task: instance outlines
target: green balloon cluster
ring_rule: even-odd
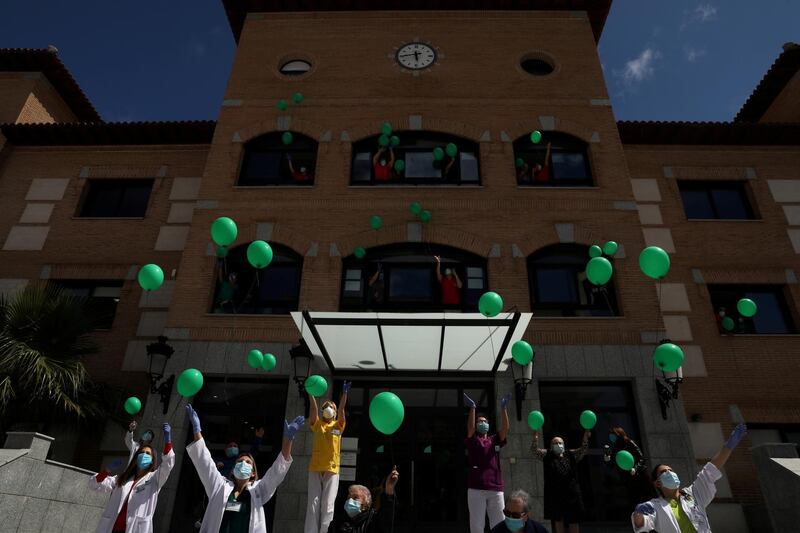
[[[581,414],[579,419],[581,427],[585,430],[590,430],[594,428],[597,422],[597,417],[593,411],[589,410],[584,410]]]
[[[444,151],[441,147],[437,147],[433,149],[433,156],[435,161],[441,161],[444,157]]]
[[[390,137],[390,145],[394,147],[398,146],[400,144],[400,140],[398,136],[393,135],[391,136]]]
[[[501,296],[495,292],[490,291],[484,293],[479,300],[479,309],[480,313],[489,318],[497,316],[503,310],[503,301]]]
[[[424,210],[419,214],[420,219],[423,223],[427,223],[431,221],[432,217],[432,213],[428,210]]]
[[[164,274],[162,269],[158,265],[152,264],[147,264],[142,267],[137,276],[140,287],[146,291],[151,291],[160,288],[164,281]]]
[[[395,394],[391,392],[381,392],[370,401],[369,414],[370,420],[375,428],[380,432],[386,435],[391,435],[396,432],[402,424],[404,417],[404,406],[401,399]]]
[[[735,328],[735,324],[734,320],[730,317],[726,316],[721,321],[722,328],[726,331],[730,332],[731,331]]]
[[[374,215],[370,217],[370,227],[374,230],[379,230],[382,226],[382,219],[379,215]]]
[[[629,452],[625,450],[622,450],[617,453],[615,457],[615,461],[618,467],[623,470],[627,472],[633,469],[635,462],[633,455]]]
[[[534,410],[529,413],[527,421],[529,426],[532,430],[537,431],[541,429],[545,421],[544,416],[540,411]]]
[[[651,246],[646,248],[640,253],[639,260],[640,267],[643,273],[649,277],[655,279],[661,279],[668,273],[670,266],[670,259],[668,253],[659,247]]]
[[[521,158],[516,158],[515,163],[515,167],[518,168],[522,168],[525,164],[524,160]]]
[[[684,353],[680,347],[672,343],[664,343],[655,348],[653,359],[655,366],[664,372],[673,372],[678,370],[682,365],[684,361]]]
[[[304,95],[300,92],[295,92],[292,97],[292,101],[296,104],[301,104],[304,100]]]
[[[395,161],[394,168],[397,172],[402,172],[405,170],[406,166],[404,161],[405,160],[399,159]]]
[[[600,286],[605,285],[611,279],[613,272],[613,268],[610,262],[605,257],[593,257],[588,263],[586,269],[586,274],[589,281],[595,285]]]
[[[257,349],[252,349],[254,350],[250,350],[247,356],[247,360],[248,364],[251,368],[256,369],[260,367],[263,363],[264,357],[261,351]]]
[[[184,397],[194,396],[203,387],[203,375],[198,369],[190,368],[183,371],[178,378],[177,383],[177,389],[179,394]]]
[[[141,411],[141,401],[136,397],[128,397],[124,403],[124,408],[126,412],[130,415],[134,415]]]
[[[293,142],[293,135],[291,132],[287,131],[283,133],[281,138],[284,145],[291,145]]]
[[[618,244],[614,241],[607,241],[603,246],[603,253],[608,256],[614,256],[618,250]]]
[[[590,258],[593,258],[602,256],[602,249],[597,245],[591,245],[589,249],[589,254]]]
[[[744,317],[752,317],[756,314],[757,310],[757,306],[755,302],[748,298],[741,298],[737,303],[737,309],[740,314]]]
[[[276,104],[276,108],[281,111],[286,111],[288,107],[288,104],[286,100],[282,99],[280,99]]]
[[[390,139],[388,135],[383,134],[379,136],[378,142],[379,146],[384,148],[388,146],[390,142]]]
[[[392,124],[387,121],[382,124],[381,129],[381,133],[384,135],[389,136],[393,133],[393,129],[391,125]]]
[[[238,234],[238,229],[235,222],[230,217],[219,217],[212,223],[211,232],[212,240],[219,246],[227,247],[234,242]]]
[[[533,130],[530,135],[530,139],[533,144],[537,144],[541,142],[542,138],[542,135],[540,131],[536,130]]]
[[[410,205],[410,212],[415,216],[419,216],[421,213],[423,209],[421,203],[417,202],[412,202]]]
[[[269,244],[261,240],[257,240],[252,242],[251,242],[247,249],[247,255],[248,261],[254,268],[261,269],[266,267],[271,263],[273,256],[273,252]]]
[[[328,388],[328,384],[325,378],[319,375],[312,375],[305,380],[305,389],[308,394],[315,397],[319,397],[325,394]]]
[[[512,357],[515,362],[522,366],[529,364],[532,360],[534,355],[534,351],[531,345],[527,342],[523,340],[519,340],[512,345]]]
[[[270,353],[263,354],[262,368],[267,371],[270,371],[274,369],[277,363],[276,359],[274,355]]]
[[[353,253],[354,256],[359,259],[363,259],[366,255],[366,250],[362,247],[358,247],[354,248]]]

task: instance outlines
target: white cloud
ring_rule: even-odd
[[[690,25],[694,23],[704,23],[715,19],[718,11],[717,7],[708,2],[704,4],[698,4],[692,12],[688,10],[684,11],[684,17],[680,27],[680,31],[684,30]]]
[[[690,62],[694,62],[706,55],[706,50],[702,48],[698,49],[688,46],[683,49],[685,50],[686,59]]]
[[[655,70],[654,66],[654,62],[661,57],[660,51],[650,48],[646,48],[637,57],[626,62],[625,66],[621,74],[623,81],[628,84],[638,83],[653,76]]]

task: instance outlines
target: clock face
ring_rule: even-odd
[[[412,70],[421,70],[430,67],[436,60],[436,51],[429,45],[421,43],[410,43],[400,47],[396,54],[396,61],[403,67]]]

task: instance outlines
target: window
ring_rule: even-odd
[[[392,133],[399,141],[397,145],[380,153],[379,136],[374,136],[354,144],[351,174],[351,185],[480,185],[479,150],[478,144],[458,137],[437,133],[410,131],[401,131]],[[452,157],[446,154],[445,149],[450,144],[456,145],[458,152]],[[434,153],[438,148],[444,154],[441,160],[437,160]],[[397,161],[402,161],[403,168],[397,169]]]
[[[341,299],[341,310],[346,311],[374,310],[379,311],[396,310],[405,311],[456,310],[467,312],[476,312],[478,301],[488,285],[485,259],[451,247],[415,243],[409,244],[384,246],[370,249],[362,260],[352,256],[344,258]],[[440,256],[442,281],[437,274],[437,264],[433,256]]]
[[[574,244],[558,244],[541,249],[528,257],[529,282],[532,300],[532,307],[539,316],[573,317],[578,316],[619,316],[613,278],[605,286],[599,287],[592,284],[586,276],[585,269],[590,257],[586,246]]]
[[[587,144],[579,139],[563,133],[555,132],[542,132],[542,140],[534,145],[528,133],[514,142],[514,154],[518,185],[525,186],[569,186],[576,187],[593,185],[593,181],[587,153]]]
[[[800,453],[800,425],[796,424],[748,424],[748,436],[753,447],[763,444],[774,443],[792,443],[796,445],[798,449],[798,453]]]
[[[708,285],[709,292],[716,320],[721,333],[756,334],[792,334],[797,332],[790,308],[785,295],[783,287],[771,285]],[[737,310],[737,302],[742,298],[749,298],[757,304],[757,313],[751,318],[740,316]],[[734,320],[734,329],[730,331],[724,330],[722,322],[727,316]]]
[[[307,73],[311,70],[311,64],[307,61],[299,59],[293,59],[295,60],[290,60],[282,64],[280,68],[280,73],[286,76],[301,76]]]
[[[531,57],[527,58],[524,58],[520,63],[521,68],[527,73],[537,77],[549,75],[554,71],[554,66],[548,61],[544,59],[536,57]]]
[[[90,317],[94,320],[96,329],[111,329],[114,321],[116,310],[120,297],[123,280],[53,280],[52,282],[75,295],[86,299],[86,308]]]
[[[212,312],[227,314],[284,314],[297,310],[302,272],[302,257],[289,248],[278,244],[270,243],[273,251],[273,260],[266,268],[258,270],[250,265],[246,256],[247,245],[241,245],[231,250],[226,258],[218,260],[216,282]]]
[[[140,218],[145,216],[146,211],[154,180],[150,179],[90,179],[87,184],[82,205],[79,211],[79,217],[110,217],[119,217]]]
[[[290,132],[273,132],[258,137],[245,144],[241,169],[237,185],[243,186],[265,186],[286,185],[309,186],[313,185],[316,167],[317,150],[318,146],[316,141],[302,134]],[[287,137],[292,141],[286,144]]]
[[[749,202],[745,182],[741,181],[728,182],[724,181],[692,181],[679,181],[678,184],[687,219],[712,219],[743,220],[756,218]]]

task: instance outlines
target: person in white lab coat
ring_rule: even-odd
[[[89,487],[96,491],[111,493],[95,533],[152,533],[153,527],[152,522],[157,503],[159,492],[166,482],[175,463],[175,454],[172,448],[170,424],[164,422],[163,427],[165,445],[161,464],[157,466],[155,452],[151,446],[147,445],[139,447],[125,470],[117,476],[109,476],[109,472],[105,469],[89,479]]]
[[[152,443],[154,436],[152,430],[148,429],[143,432],[137,444],[134,433],[138,426],[137,421],[131,421],[124,439],[125,446],[129,451],[129,462],[132,461],[136,454],[137,450],[141,447],[146,445],[148,446]]]
[[[680,489],[680,478],[667,464],[658,464],[653,471],[654,484],[659,496],[636,506],[631,518],[634,532],[638,533],[656,530],[660,533],[712,533],[705,508],[712,502],[716,493],[715,483],[723,476],[721,470],[735,448],[746,434],[746,424],[738,424],[723,447],[710,462],[705,465],[693,483],[684,489]]]
[[[285,420],[283,445],[281,452],[263,478],[259,480],[254,457],[248,453],[240,453],[229,477],[224,477],[219,471],[203,439],[199,417],[190,404],[185,408],[192,428],[194,440],[185,450],[194,464],[209,500],[201,525],[200,533],[266,533],[266,523],[263,507],[273,496],[277,488],[282,482],[292,463],[291,451],[293,438],[305,421],[304,417],[298,416],[290,423]]]

